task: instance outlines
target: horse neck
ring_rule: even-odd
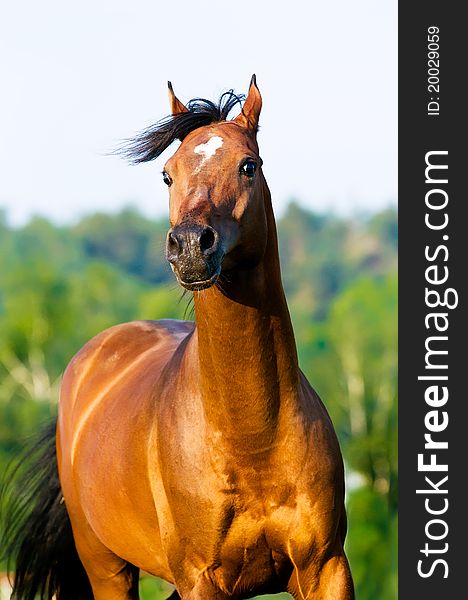
[[[276,228],[268,189],[265,182],[263,192],[267,219],[268,237],[264,258],[256,268],[231,274],[221,282],[222,291],[215,286],[194,295],[197,330],[198,358],[200,367],[201,389],[206,416],[216,430],[223,433],[225,438],[231,438],[238,444],[241,437],[248,438],[247,444],[268,448],[276,434],[282,408],[297,398],[299,386],[298,360],[292,327],[281,280]]]

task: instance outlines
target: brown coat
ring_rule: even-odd
[[[236,120],[200,127],[188,135],[164,169],[170,186],[170,232],[168,238],[168,256],[179,282],[194,291],[196,323],[174,321],[134,322],[114,327],[91,340],[70,363],[63,380],[58,429],[58,451],[60,480],[78,551],[89,577],[96,600],[121,600],[138,597],[135,567],[173,582],[183,600],[242,598],[261,593],[289,590],[298,599],[352,600],[352,581],[343,547],[346,525],[342,460],[336,436],[324,406],[299,369],[292,327],[281,283],[275,223],[268,188],[263,177],[255,134],[262,100],[253,79],[243,111]],[[171,103],[174,113],[186,110],[171,91]],[[248,160],[256,166],[242,169]]]

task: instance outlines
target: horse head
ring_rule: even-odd
[[[266,239],[266,220],[262,193],[264,184],[256,135],[262,101],[254,76],[242,111],[235,119],[216,122],[195,129],[186,136],[173,156],[166,162],[163,173],[164,181],[168,186],[170,198],[170,229],[167,236],[166,256],[180,284],[190,290],[200,290],[215,284],[222,270],[229,271],[239,266],[258,263],[265,251]],[[176,97],[170,85],[169,92],[174,117],[190,112]]]

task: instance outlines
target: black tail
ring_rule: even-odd
[[[38,596],[42,600],[92,600],[93,596],[87,575],[76,551],[70,522],[62,496],[58,474],[55,442],[56,424],[55,419],[23,453],[5,478],[0,494],[0,525],[0,555],[14,571],[14,576],[12,600],[35,600]]]

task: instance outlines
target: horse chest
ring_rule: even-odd
[[[219,588],[227,592],[232,592],[243,589],[250,590],[274,590],[276,585],[288,580],[292,567],[288,550],[288,534],[295,519],[295,507],[277,506],[273,499],[264,498],[261,502],[252,503],[245,498],[238,497],[229,509],[227,503],[218,518],[223,525],[223,529],[219,534],[215,545],[212,550],[210,571]]]
[[[224,542],[242,547],[255,546],[260,538],[264,537],[276,547],[283,547],[301,513],[302,518],[310,512],[311,502],[307,484],[297,475],[300,469],[291,458],[286,466],[283,460],[271,455],[246,459],[231,456],[225,449],[209,452],[196,444],[192,446],[192,453],[185,453],[171,479],[171,486],[178,513],[185,524],[191,523],[190,529],[204,538],[207,530],[218,530]],[[190,480],[190,486],[185,485]]]
[[[267,554],[274,550],[280,552],[287,551],[287,542],[298,520],[299,515],[307,512],[306,506],[307,502],[298,493],[295,485],[286,478],[258,472],[255,474],[231,468],[226,475],[216,477],[216,485],[211,486],[211,493],[199,506],[204,513],[205,524],[208,529],[217,531],[215,546],[215,553],[222,555],[225,550],[231,557],[233,553],[249,553],[252,548],[259,557],[262,547]],[[191,506],[196,509],[196,504]]]

